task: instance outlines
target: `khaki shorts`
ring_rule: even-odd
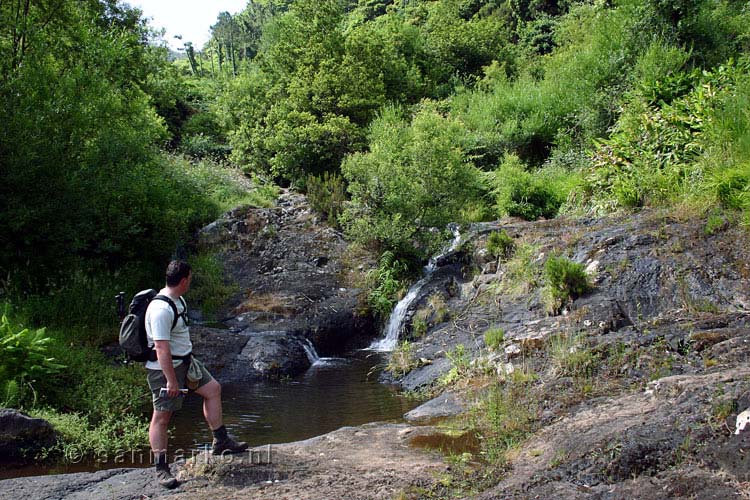
[[[174,411],[178,410],[182,407],[184,396],[180,395],[174,398],[159,397],[159,393],[160,389],[166,387],[167,383],[166,378],[161,370],[154,370],[148,369],[147,378],[150,390],[151,390],[154,409],[158,411]],[[184,361],[175,368],[175,372],[180,389],[186,387],[186,377],[188,369],[188,364]],[[201,377],[196,388],[199,388],[209,383],[213,378],[211,374],[204,367],[201,371]]]

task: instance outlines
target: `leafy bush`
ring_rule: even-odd
[[[428,328],[428,323],[424,313],[430,311],[424,309],[417,312],[412,319],[411,330],[411,335],[415,338],[419,338],[423,337],[426,333]]]
[[[34,415],[49,419],[61,438],[56,446],[46,451],[44,457],[77,458],[65,451],[82,451],[82,458],[117,449],[139,449],[147,444],[147,420],[143,418],[143,411],[150,398],[145,388],[145,374],[142,367],[133,365],[118,366],[103,355],[99,348],[82,345],[78,339],[79,333],[48,332],[44,329],[32,330],[23,326],[15,319],[11,319],[5,314],[0,321],[0,404],[22,408]]]
[[[451,369],[441,377],[439,381],[441,385],[449,385],[454,384],[466,378],[469,374],[472,368],[470,353],[467,352],[464,344],[457,344],[454,348],[446,353],[446,357],[451,361]]]
[[[484,336],[485,345],[491,350],[496,350],[503,343],[504,339],[504,330],[501,328],[491,328],[485,331]]]
[[[511,257],[515,249],[515,243],[512,237],[508,236],[508,232],[504,230],[491,232],[487,240],[487,250],[490,255],[497,257],[507,258]]]
[[[66,366],[56,362],[55,358],[50,355],[50,345],[53,341],[44,328],[34,330],[11,323],[7,315],[8,306],[5,305],[6,312],[0,318],[0,406],[20,405],[27,400],[27,388],[34,392],[34,386],[38,380],[55,375]]]
[[[528,292],[536,286],[540,280],[541,270],[541,265],[539,262],[539,247],[526,243],[522,243],[517,246],[514,256],[505,263],[505,271],[500,286],[499,290],[512,296],[517,296]]]
[[[180,144],[180,150],[185,154],[195,159],[209,158],[215,161],[222,161],[226,159],[231,152],[231,148],[223,144],[218,143],[215,139],[210,136],[202,134],[187,134],[182,137]]]
[[[372,311],[381,319],[387,318],[404,289],[406,280],[408,273],[408,266],[397,259],[393,253],[386,251],[380,257],[377,268],[369,271],[366,278],[367,279],[369,291],[368,296],[368,304]]]
[[[746,154],[750,149],[747,132],[750,127],[750,119],[738,109],[750,101],[750,80],[747,76],[750,61],[744,59],[736,63],[729,63],[712,71],[692,76],[692,90],[668,104],[662,101],[655,104],[635,100],[618,123],[615,133],[608,139],[601,141],[592,156],[593,168],[589,180],[590,205],[596,210],[664,204],[686,199],[703,199],[712,202],[717,201],[728,208],[747,208],[748,172]]]
[[[536,418],[536,403],[528,385],[525,381],[496,384],[490,387],[473,413],[474,424],[481,439],[483,456],[489,463],[503,465],[507,459],[507,454],[514,448],[518,446],[531,434]]]
[[[100,422],[93,424],[85,415],[77,413],[63,413],[50,408],[41,408],[30,411],[31,416],[48,420],[53,427],[57,436],[56,444],[42,451],[36,459],[59,459],[64,463],[80,463],[87,460],[95,459],[104,462],[114,461],[118,456],[128,457],[131,451],[144,449],[148,441],[148,422],[144,419],[131,414],[110,415]]]
[[[444,297],[441,293],[436,292],[430,295],[428,299],[428,307],[431,312],[432,320],[436,325],[445,321],[450,317],[450,311]]]
[[[556,315],[565,304],[581,296],[592,288],[589,278],[583,265],[571,261],[564,257],[550,256],[544,264],[544,273],[545,286],[543,292],[543,296],[548,312]]]
[[[541,217],[548,218],[554,217],[567,197],[567,193],[560,193],[554,189],[554,184],[550,183],[544,176],[526,170],[518,157],[514,155],[506,155],[502,163],[494,174],[491,180],[496,201],[496,209],[499,215],[517,216],[529,220],[535,220]]]
[[[335,173],[326,172],[321,176],[308,176],[306,186],[308,199],[313,209],[324,216],[332,226],[338,226],[338,217],[343,211],[344,204],[346,200],[345,191],[345,187],[342,177]]]
[[[343,224],[350,236],[363,243],[376,243],[401,255],[422,257],[435,251],[441,242],[439,235],[426,230],[430,228],[443,228],[450,222],[460,222],[461,211],[467,201],[476,198],[479,192],[479,172],[466,159],[461,149],[464,133],[463,127],[458,121],[444,117],[430,104],[426,103],[409,124],[401,116],[401,110],[391,107],[384,109],[381,115],[370,127],[370,152],[350,155],[342,166],[343,175],[347,179],[352,200],[342,217]]]
[[[456,369],[459,374],[464,374],[469,371],[471,364],[471,359],[470,355],[466,350],[464,344],[457,344],[454,348],[446,353],[446,355],[451,362],[453,367]]]
[[[133,415],[141,419],[150,402],[150,395],[145,384],[145,372],[140,364],[115,364],[112,359],[105,356],[99,347],[82,346],[75,338],[75,333],[55,332],[56,341],[51,348],[51,355],[67,368],[53,377],[47,377],[37,382],[38,396],[37,407],[49,407],[66,412],[81,413],[93,426],[114,416]]]

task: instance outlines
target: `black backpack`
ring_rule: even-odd
[[[167,296],[158,294],[153,288],[137,293],[133,298],[129,307],[128,313],[123,319],[120,326],[119,343],[125,352],[129,360],[139,362],[156,361],[156,353],[148,344],[145,322],[145,317],[148,306],[152,300],[162,300],[169,304],[173,312],[174,317],[171,329],[175,328],[180,315],[174,302]],[[187,309],[184,300],[180,297],[184,310],[183,316],[187,314]]]

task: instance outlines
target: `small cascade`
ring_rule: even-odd
[[[311,341],[306,338],[302,338],[302,345],[305,351],[311,366],[312,367],[318,367],[338,365],[346,362],[346,358],[328,357],[320,357]]]
[[[302,338],[302,345],[306,353],[311,366],[313,366],[319,362],[321,358],[320,358],[315,349],[313,344],[306,338]]]
[[[429,281],[431,276],[439,266],[442,260],[457,249],[461,242],[461,235],[459,231],[459,226],[451,223],[448,227],[455,237],[450,244],[442,251],[437,255],[431,257],[427,265],[424,269],[424,274],[422,278],[409,289],[407,293],[396,306],[392,311],[385,329],[385,336],[382,338],[373,342],[368,349],[378,351],[392,351],[396,348],[400,331],[408,310],[410,306],[418,296],[420,291]]]

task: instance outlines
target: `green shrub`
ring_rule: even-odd
[[[712,235],[718,231],[725,226],[727,221],[725,219],[720,213],[715,213],[708,216],[706,223],[704,227],[704,234],[708,236]]]
[[[504,341],[504,330],[501,328],[492,328],[485,331],[484,336],[485,345],[491,350],[497,350]]]
[[[65,452],[76,446],[87,457],[103,451],[117,449],[140,449],[147,445],[147,422],[142,413],[150,401],[143,366],[119,365],[104,356],[99,348],[82,345],[78,338],[90,336],[77,330],[67,333],[42,329],[32,330],[21,325],[5,314],[0,322],[0,404],[16,407],[50,420],[62,438],[55,447],[45,452],[48,456],[70,458]]]
[[[369,271],[366,278],[367,279],[369,291],[368,296],[368,303],[371,309],[381,319],[387,318],[405,287],[405,282],[408,272],[408,266],[397,259],[392,252],[384,252],[381,256],[378,263],[378,267]]]
[[[505,264],[505,272],[499,287],[501,292],[506,293],[512,296],[518,296],[528,292],[538,285],[541,277],[541,266],[539,262],[539,247],[528,243],[519,243],[513,256]]]
[[[545,263],[543,272],[545,284],[543,295],[547,310],[550,314],[557,314],[565,304],[579,297],[591,289],[592,285],[583,265],[560,256],[550,256]]]
[[[585,346],[583,336],[573,336],[561,334],[550,337],[550,353],[553,366],[558,376],[570,376],[580,378],[590,378],[598,371],[601,364],[601,356]]]
[[[430,295],[428,299],[428,306],[431,312],[431,320],[436,324],[444,323],[450,316],[450,311],[444,297],[441,293],[436,292]]]
[[[515,243],[512,237],[508,236],[508,232],[504,230],[491,232],[487,240],[487,250],[489,254],[495,257],[501,257],[504,259],[511,257],[515,249]]]
[[[598,211],[626,207],[650,206],[687,200],[699,201],[703,205],[718,203],[727,208],[744,209],[750,205],[748,193],[750,175],[746,160],[750,147],[750,119],[743,110],[750,102],[750,79],[747,75],[750,61],[743,57],[736,63],[731,61],[711,71],[694,72],[680,85],[691,84],[689,91],[667,103],[660,101],[656,103],[635,99],[629,102],[613,133],[608,139],[598,142],[592,156],[593,169],[588,180],[589,206]]]
[[[414,345],[407,340],[403,340],[399,345],[391,354],[389,360],[387,367],[387,370],[398,377],[403,377],[416,367],[417,363],[414,354]]]
[[[98,347],[81,346],[76,340],[74,333],[55,332],[56,341],[53,345],[51,354],[62,364],[68,367],[53,378],[45,378],[38,381],[36,387],[38,391],[38,406],[55,408],[61,411],[81,413],[94,425],[115,415],[134,415],[140,417],[148,407],[151,397],[145,382],[145,371],[140,364],[130,364],[124,365],[113,363],[112,359],[105,356]]]
[[[453,367],[457,370],[459,374],[467,374],[471,365],[471,358],[464,345],[465,344],[457,344],[454,348],[446,353],[446,355],[451,362]]]
[[[308,176],[306,181],[307,197],[313,209],[324,216],[332,226],[338,226],[338,217],[343,211],[344,204],[346,200],[345,191],[345,187],[342,177],[335,173],[326,172],[321,176]]]
[[[50,352],[50,344],[55,341],[48,335],[45,328],[37,329],[30,329],[18,324],[13,324],[7,315],[8,305],[4,305],[5,312],[0,319],[0,405],[18,405],[28,400],[27,388],[33,391],[38,380],[51,377],[66,367],[57,362]]]
[[[423,103],[410,122],[402,118],[403,110],[388,106],[370,126],[369,134],[370,150],[366,153],[357,153],[348,157],[342,166],[342,172],[348,183],[352,201],[342,216],[343,225],[353,239],[366,244],[376,243],[403,256],[424,257],[435,252],[443,242],[442,237],[429,228],[442,228],[451,222],[461,222],[460,218],[467,201],[475,199],[480,195],[480,174],[463,153],[464,128],[461,122],[441,114],[434,103]]]
[[[428,324],[425,318],[418,314],[420,312],[419,310],[412,320],[412,328],[411,333],[414,338],[419,338],[423,337],[426,333],[428,328]]]
[[[29,411],[32,416],[45,419],[51,423],[57,436],[56,444],[42,451],[36,459],[57,459],[65,463],[79,463],[93,459],[106,463],[114,463],[118,456],[127,458],[131,452],[146,449],[148,442],[148,421],[131,414],[112,414],[97,423],[92,423],[85,415],[77,413],[63,413],[50,408],[40,408]]]
[[[516,382],[512,381],[505,384],[496,384],[490,387],[473,413],[476,429],[481,438],[481,452],[485,460],[492,464],[504,465],[507,459],[508,452],[520,445],[531,433],[537,417],[534,399],[530,395],[528,384],[524,381]]]
[[[190,257],[190,261],[193,273],[190,295],[190,299],[198,305],[207,319],[216,319],[216,315],[220,309],[238,289],[236,285],[228,284],[222,263],[216,255],[202,253]]]
[[[541,217],[548,218],[554,217],[567,197],[567,193],[560,193],[553,189],[553,185],[543,176],[526,170],[518,157],[514,155],[506,155],[501,164],[491,177],[492,191],[495,197],[497,214],[501,216],[507,215],[521,217],[527,220],[535,220]]]
[[[195,159],[200,159],[209,158],[215,161],[222,161],[226,159],[231,152],[231,148],[223,144],[217,142],[213,137],[201,133],[184,135],[183,136],[180,143],[180,150],[185,154]]]

